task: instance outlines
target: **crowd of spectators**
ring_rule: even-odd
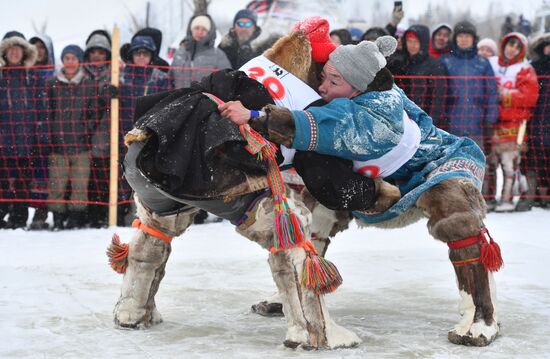
[[[48,229],[48,212],[53,212],[53,230],[106,226],[109,185],[110,141],[110,101],[114,96],[120,99],[120,136],[132,128],[137,97],[186,87],[213,71],[229,68],[238,69],[269,46],[273,39],[258,41],[262,32],[255,12],[244,8],[236,13],[231,27],[216,47],[216,25],[208,14],[194,15],[189,22],[186,35],[175,54],[171,65],[159,56],[163,35],[158,29],[146,28],[139,31],[121,49],[122,70],[118,87],[111,86],[111,37],[107,31],[97,30],[88,35],[84,48],[70,44],[61,51],[61,65],[56,67],[52,40],[45,34],[34,36],[27,41],[24,35],[16,31],[7,32],[0,44],[0,228],[27,228],[30,207],[36,208],[28,230]],[[547,113],[550,113],[550,34],[544,34],[530,42],[523,33],[504,23],[502,39],[479,39],[475,25],[465,20],[453,25],[443,23],[431,28],[418,23],[404,30],[399,25],[405,13],[399,8],[393,11],[390,22],[386,26],[367,29],[359,39],[346,29],[335,29],[330,33],[333,43],[343,46],[365,40],[371,41],[388,34],[399,38],[399,50],[388,59],[388,67],[408,96],[431,116],[437,126],[457,135],[471,137],[483,149],[488,159],[483,191],[489,209],[501,212],[530,210],[533,206],[550,207],[550,126]],[[119,182],[119,225],[129,225],[132,207],[128,186],[122,178]],[[502,193],[497,197],[496,172],[502,170]],[[519,201],[513,202],[513,195],[520,195]],[[204,220],[206,213],[196,219]]]

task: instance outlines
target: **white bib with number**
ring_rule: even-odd
[[[251,78],[263,84],[267,89],[277,106],[284,107],[291,110],[302,110],[314,102],[322,98],[313,89],[301,80],[278,65],[263,56],[259,56],[252,59],[241,67],[239,70],[244,72]],[[281,153],[284,157],[284,161],[280,166],[291,164],[293,160],[296,150],[287,148],[281,144]]]
[[[386,178],[397,171],[402,166],[413,157],[419,147],[421,139],[421,132],[419,126],[413,121],[409,117],[405,111],[403,111],[403,134],[399,143],[388,152],[378,158],[366,161],[353,161],[353,165],[354,171],[364,176],[373,178],[378,177]]]

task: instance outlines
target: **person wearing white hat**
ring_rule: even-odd
[[[197,15],[191,18],[187,30],[187,35],[180,45],[180,48],[176,51],[169,74],[174,88],[186,88],[190,86],[191,82],[200,80],[205,76],[216,70],[231,68],[231,65],[225,53],[214,46],[216,35],[216,28],[211,16],[206,15]]]

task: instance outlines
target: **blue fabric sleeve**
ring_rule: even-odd
[[[333,155],[346,159],[363,161],[381,156],[392,148],[398,142],[402,134],[402,105],[398,93],[381,95],[372,93],[362,95],[354,100],[341,98],[334,100],[322,107],[312,107],[305,111],[292,111],[295,127],[295,136],[292,147],[296,149],[314,151],[322,154]],[[387,105],[397,99],[398,106]],[[390,96],[391,100],[385,100]]]

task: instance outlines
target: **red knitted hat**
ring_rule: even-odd
[[[313,16],[299,21],[293,26],[292,31],[302,31],[308,38],[310,42],[312,50],[312,60],[315,62],[319,62],[323,63],[327,61],[331,52],[335,50],[337,46],[331,41],[329,34],[329,24],[327,20],[317,16]]]

